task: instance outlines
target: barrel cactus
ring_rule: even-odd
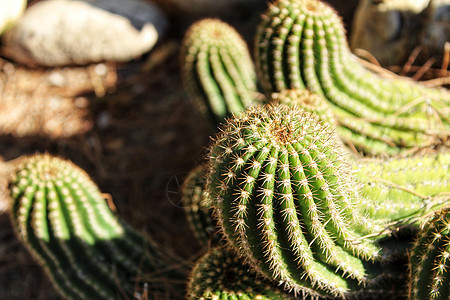
[[[196,108],[210,123],[214,127],[223,121],[229,115],[239,113],[247,107],[258,102],[261,97],[257,90],[256,75],[253,63],[246,43],[236,30],[226,23],[217,19],[203,19],[193,24],[186,33],[182,43],[181,56],[181,65],[183,82],[190,99],[194,102]]]
[[[259,272],[284,284],[287,289],[298,292],[311,289],[326,295],[341,296],[367,281],[365,262],[381,260],[383,256],[376,240],[384,227],[383,223],[365,217],[355,201],[356,194],[350,180],[350,172],[330,129],[318,122],[316,117],[295,107],[275,105],[249,108],[244,115],[229,120],[223,127],[210,148],[210,163],[207,180],[207,188],[213,203],[215,215],[230,246],[239,249],[239,253]]]
[[[278,0],[271,4],[263,16],[258,28],[255,40],[255,54],[257,74],[263,88],[267,94],[288,89],[307,89],[325,98],[330,105],[338,121],[351,120],[356,124],[366,123],[362,128],[349,128],[354,132],[373,140],[377,140],[399,149],[429,146],[433,144],[440,144],[450,136],[450,121],[448,117],[450,102],[450,94],[445,89],[431,89],[414,82],[399,78],[384,78],[365,69],[350,52],[341,20],[331,7],[318,0]],[[381,154],[385,151],[376,147],[362,144],[369,153]]]
[[[149,282],[149,296],[162,295],[169,276],[175,276],[176,271],[170,268],[169,256],[160,252],[156,244],[142,235],[120,220],[111,210],[97,187],[83,170],[68,161],[46,154],[22,158],[15,168],[9,184],[12,202],[11,219],[17,234],[49,276],[60,292],[68,299],[129,299],[144,286],[144,282]]]
[[[273,283],[263,278],[252,270],[248,265],[244,264],[240,258],[231,251],[224,248],[216,247],[208,250],[208,252],[195,263],[188,286],[188,292],[187,299],[195,300],[199,299],[204,300],[210,299],[233,300],[249,300],[253,299],[264,300],[273,300],[294,299],[294,295],[289,295],[283,291]]]
[[[450,207],[447,208],[437,211],[433,217],[425,222],[411,251],[410,259],[411,289],[410,300],[440,299],[445,300],[450,299]]]

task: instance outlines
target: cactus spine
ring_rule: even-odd
[[[223,121],[226,116],[238,113],[254,103],[258,96],[254,66],[246,43],[233,27],[217,19],[204,19],[193,24],[186,33],[182,43],[181,56],[182,77],[185,88],[200,113],[206,117],[214,127]]]
[[[163,273],[168,271],[167,257],[160,254],[153,243],[119,220],[110,209],[96,186],[85,172],[70,162],[48,155],[36,155],[21,159],[10,181],[11,198],[13,202],[11,215],[13,224],[19,237],[45,270],[61,293],[69,299],[125,299],[133,296],[133,292],[139,287],[138,277],[159,281],[156,276],[163,277]],[[155,289],[155,293],[163,292],[161,287]]]
[[[410,261],[411,275],[411,295],[410,299],[425,300],[425,299],[442,300],[450,299],[450,208],[448,207],[437,212],[432,219],[427,221],[422,228],[412,249]]]
[[[312,115],[297,108],[280,106],[251,107],[244,115],[230,120],[223,128],[210,149],[210,166],[207,187],[212,200],[216,217],[227,239],[252,266],[267,276],[284,283],[287,289],[300,291],[310,287],[321,293],[340,296],[349,291],[357,284],[368,280],[363,262],[381,259],[380,249],[372,239],[363,237],[381,231],[384,225],[366,218],[360,213],[354,202],[354,193],[347,180],[349,174],[331,132]]]
[[[349,129],[365,136],[364,129],[370,129],[368,138],[381,141],[399,148],[407,148],[427,146],[449,136],[450,132],[450,124],[447,113],[450,102],[450,96],[447,91],[427,88],[402,79],[385,79],[364,69],[353,56],[349,50],[341,20],[329,6],[318,0],[276,0],[268,9],[263,16],[256,35],[255,46],[256,69],[261,83],[266,93],[278,92],[287,89],[307,89],[324,97],[328,102],[339,122],[344,119],[359,123],[366,123],[361,132],[357,127]],[[382,153],[382,149],[372,148],[373,152]]]
[[[246,265],[232,252],[227,249],[221,248],[210,248],[206,254],[197,261],[192,272],[190,281],[188,287],[188,294],[187,299],[195,299],[206,300],[210,299],[233,300],[249,300],[253,299],[266,300],[274,300],[291,299],[292,297],[284,293],[272,283],[264,279],[259,275],[252,271],[250,267]]]

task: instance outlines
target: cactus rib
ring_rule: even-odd
[[[182,77],[185,88],[198,110],[214,127],[223,121],[226,116],[238,113],[254,103],[259,96],[256,84],[256,75],[251,57],[246,43],[235,29],[226,23],[217,19],[203,19],[193,24],[186,33],[182,43],[181,56]]]

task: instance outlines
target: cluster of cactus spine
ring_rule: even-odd
[[[240,258],[228,249],[217,247],[209,249],[207,253],[197,261],[192,271],[190,281],[188,285],[188,292],[187,299],[196,300],[220,299],[223,300],[249,300],[253,299],[266,300],[271,300],[294,299],[293,295],[289,295],[285,293],[273,283],[263,278],[252,270],[250,266],[244,264]]]
[[[228,121],[210,148],[210,167],[208,175],[207,189],[213,203],[215,215],[229,244],[238,249],[240,254],[256,269],[267,276],[283,283],[287,289],[298,291],[310,288],[327,295],[341,296],[368,280],[364,263],[381,259],[380,249],[373,237],[384,229],[384,223],[366,218],[357,207],[346,164],[340,154],[341,148],[335,144],[333,134],[312,115],[295,107],[276,105],[250,108],[242,115]]]
[[[11,219],[17,233],[23,242],[45,270],[61,293],[69,299],[128,299],[142,287],[144,279],[155,282],[154,293],[164,293],[164,276],[175,276],[176,270],[170,270],[169,256],[161,254],[154,243],[122,222],[111,210],[97,187],[83,170],[68,161],[46,154],[22,158],[15,169],[9,184],[12,202]]]
[[[346,135],[351,140],[355,139],[356,146],[361,146],[363,150],[373,154],[383,153],[386,149],[376,147],[384,143],[397,148],[425,147],[439,139],[446,139],[450,134],[449,119],[447,113],[450,103],[450,96],[448,91],[428,88],[404,79],[385,79],[363,68],[351,53],[348,47],[342,22],[332,8],[318,0],[278,0],[271,4],[263,16],[258,28],[255,40],[255,57],[258,77],[267,95],[287,89],[306,89],[325,97],[341,125],[356,133],[356,136]],[[361,135],[368,139],[383,142],[365,146],[365,139],[358,141]]]
[[[193,24],[186,33],[182,43],[181,56],[182,79],[186,90],[200,113],[206,117],[210,123],[215,126],[222,122],[226,116],[239,113],[247,107],[255,103],[260,96],[257,89],[257,83],[255,69],[246,43],[236,30],[228,24],[217,19],[203,19]]]
[[[433,217],[424,223],[423,227],[419,233],[410,255],[410,272],[411,276],[410,297],[411,300],[423,300],[427,299],[440,300],[445,300],[450,299],[450,207],[437,211]]]

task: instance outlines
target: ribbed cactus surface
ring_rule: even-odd
[[[164,273],[168,271],[167,258],[159,253],[155,244],[119,220],[109,207],[101,193],[85,172],[70,162],[48,155],[34,155],[22,159],[15,169],[9,185],[11,191],[12,205],[11,215],[13,224],[19,237],[45,270],[61,293],[68,299],[130,299],[135,292],[141,291],[145,281],[150,280],[150,298],[153,293],[163,292]]]
[[[450,299],[450,206],[445,209],[439,210],[434,216],[424,224],[411,251],[410,259],[411,287],[410,299],[419,300],[433,299],[446,300]]]
[[[361,129],[352,126],[351,130],[368,138],[380,141],[392,147],[409,148],[427,146],[434,143],[440,143],[450,135],[450,125],[448,114],[450,103],[450,94],[444,90],[428,88],[404,79],[386,79],[365,69],[350,52],[341,20],[331,7],[318,0],[278,0],[271,4],[263,16],[258,28],[255,40],[255,55],[258,77],[266,93],[269,94],[287,89],[307,89],[324,97],[330,105],[339,122],[343,120],[357,124],[366,123]],[[384,150],[368,144],[365,150],[375,154],[382,154]]]
[[[276,105],[250,108],[244,115],[229,120],[221,129],[210,149],[210,167],[207,185],[213,204],[216,217],[230,245],[238,249],[240,254],[256,269],[267,276],[281,282],[289,289],[300,291],[306,288],[312,288],[321,293],[332,295],[342,295],[350,290],[358,283],[366,282],[367,278],[364,262],[381,259],[380,249],[372,239],[364,236],[377,233],[383,229],[383,224],[365,218],[360,212],[354,197],[349,171],[331,132],[312,115],[295,107]]]
[[[211,241],[214,244],[219,242],[221,238],[217,231],[217,225],[211,216],[212,214],[212,208],[210,199],[205,188],[206,178],[205,179],[207,168],[203,165],[199,165],[189,172],[181,187],[181,197],[183,205],[185,209],[187,218],[192,230],[199,241],[203,246],[207,246],[211,244]]]
[[[384,219],[389,223],[410,218],[420,219],[421,215],[437,209],[450,203],[450,179],[449,175],[450,163],[450,152],[438,152],[403,158],[377,159],[358,159],[353,166],[353,175],[361,200],[360,204],[366,214],[378,219]]]
[[[226,23],[217,19],[203,19],[193,24],[186,33],[182,43],[181,56],[181,64],[183,83],[188,94],[198,110],[214,127],[226,117],[240,112],[250,105],[255,104],[260,96],[257,89],[255,68],[246,43],[236,30]]]
[[[216,247],[209,249],[207,253],[197,261],[192,271],[188,289],[187,299],[196,300],[218,299],[225,300],[272,300],[293,299],[294,297],[285,293],[273,283],[263,278],[255,272],[236,255],[228,249]]]

